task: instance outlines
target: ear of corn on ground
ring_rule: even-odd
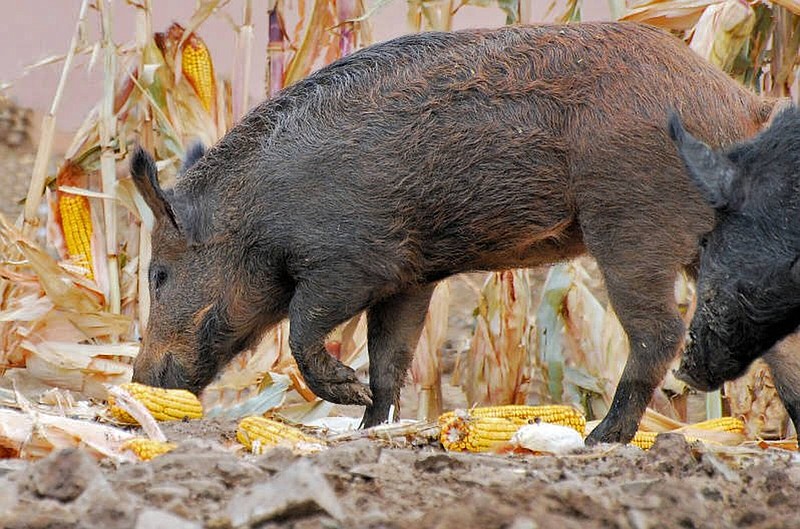
[[[281,422],[260,416],[250,416],[241,420],[237,429],[237,440],[252,453],[260,454],[270,447],[285,446],[294,449],[306,447],[310,452],[325,445],[324,441],[315,437],[308,435],[299,429]]]
[[[711,419],[690,425],[693,428],[714,431],[721,431],[739,433],[744,433],[745,424],[741,419],[734,417],[723,417],[715,419]]]
[[[156,388],[137,383],[127,383],[120,386],[148,409],[155,419],[162,421],[193,419],[200,419],[203,415],[202,405],[196,396],[189,391],[183,390]],[[108,403],[108,409],[112,416],[121,422],[135,424],[136,420],[115,403],[113,396],[109,396]]]
[[[716,419],[711,419],[690,425],[691,429],[719,432],[727,432],[739,434],[744,434],[744,423],[741,419],[733,417],[723,417]],[[657,436],[661,433],[682,433],[680,428],[672,432],[661,432],[637,431],[630,444],[646,450],[650,449],[654,444]],[[697,442],[695,441],[712,442],[695,436],[683,434],[687,442]]]
[[[523,425],[539,421],[571,427],[583,436],[585,425],[585,418],[582,413],[569,406],[558,405],[534,406],[512,405],[475,408],[468,411],[447,412],[439,417],[439,424],[441,428],[440,441],[446,450],[457,451],[484,452],[509,441],[519,428]]]
[[[586,422],[582,413],[572,407],[560,405],[544,406],[527,406],[509,405],[477,408],[447,412],[439,417],[440,440],[445,449],[452,451],[482,452],[491,450],[508,442],[521,426],[538,421],[571,427],[583,436]],[[725,417],[688,425],[689,429],[744,434],[744,424],[740,419],[732,417]],[[638,431],[630,444],[645,449],[651,448],[659,432]],[[703,439],[695,435],[683,435],[691,442]],[[677,433],[682,433],[680,428]]]
[[[128,450],[134,453],[141,461],[146,461],[169,452],[177,446],[173,443],[165,442],[144,438],[135,438],[124,442],[121,446],[121,450]]]
[[[442,426],[457,416],[468,416],[474,418],[503,418],[521,424],[528,424],[540,420],[544,422],[572,427],[579,433],[583,435],[586,422],[583,414],[571,406],[561,405],[542,405],[538,406],[518,405],[478,407],[467,410],[460,410],[447,412],[441,415],[438,420],[440,426]]]
[[[629,444],[640,448],[644,450],[649,450],[655,443],[657,436],[663,433],[681,433],[679,432],[659,432],[637,431],[634,437]],[[704,440],[693,436],[683,435],[688,443],[698,442],[697,441],[705,442]]]

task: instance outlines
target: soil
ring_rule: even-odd
[[[717,453],[673,435],[663,435],[649,452],[625,446],[602,446],[563,456],[534,456],[446,453],[434,444],[404,447],[366,439],[347,442],[311,456],[298,456],[284,448],[275,448],[260,456],[234,452],[231,434],[235,425],[203,420],[168,427],[168,436],[184,440],[176,450],[147,462],[115,465],[107,461],[96,463],[80,450],[64,450],[37,462],[0,460],[0,527],[11,529],[60,528],[254,527],[269,528],[496,528],[517,529],[548,528],[793,528],[800,527],[800,460],[796,454],[778,450],[738,453]]]

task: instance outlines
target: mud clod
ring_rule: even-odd
[[[262,522],[278,519],[284,520],[300,518],[321,513],[340,521],[344,516],[341,505],[331,485],[318,468],[307,459],[301,459],[268,482],[255,485],[248,491],[233,497],[227,507],[226,514],[234,528],[243,528],[252,527]]]
[[[93,480],[104,480],[96,462],[85,452],[77,449],[67,449],[55,453],[36,463],[31,473],[28,486],[32,488],[39,497],[50,498],[64,502],[74,501],[87,487]]]

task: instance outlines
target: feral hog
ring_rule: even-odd
[[[135,381],[200,392],[223,366],[285,316],[290,319],[290,348],[308,385],[320,398],[339,403],[366,405],[365,427],[384,421],[404,382],[435,282],[461,272],[542,266],[589,252],[599,263],[611,301],[629,337],[632,350],[608,414],[589,441],[629,441],[652,395],[682,343],[685,331],[673,294],[678,271],[695,263],[698,237],[712,228],[714,213],[690,181],[667,133],[667,107],[677,108],[694,134],[717,147],[757,134],[775,103],[759,99],[697,56],[678,39],[655,28],[627,23],[589,23],[409,35],[362,49],[323,68],[256,107],[167,190],[160,189],[152,158],[140,150],[132,158],[131,173],[156,217],[150,273],[152,304],[142,350],[134,366]],[[363,311],[368,318],[369,388],[324,349],[323,341],[332,328]]]
[[[716,211],[717,222],[713,230],[703,238],[699,270],[697,309],[690,325],[689,340],[676,376],[698,389],[710,391],[742,375],[754,360],[763,355],[770,368],[779,394],[797,430],[800,431],[800,363],[796,347],[782,348],[777,344],[800,327],[800,108],[789,107],[777,114],[770,127],[751,140],[737,144],[723,151],[713,150],[684,130],[679,118],[673,115],[670,120],[670,130],[691,177],[706,200]]]

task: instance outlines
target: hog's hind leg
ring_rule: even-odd
[[[354,370],[329,354],[325,349],[324,344],[325,339],[335,327],[353,317],[363,310],[367,304],[367,296],[362,292],[341,288],[328,284],[323,287],[318,285],[304,283],[297,286],[289,308],[290,327],[289,342],[292,353],[307,385],[319,397],[327,401],[338,404],[369,406],[372,402],[371,394],[368,387],[359,381]]]
[[[391,405],[395,403],[395,416],[399,411],[399,397],[421,333],[434,285],[425,285],[392,296],[376,304],[368,309],[368,339],[370,386],[372,394],[372,405],[367,407],[362,423],[362,427],[370,427],[387,421]]]

